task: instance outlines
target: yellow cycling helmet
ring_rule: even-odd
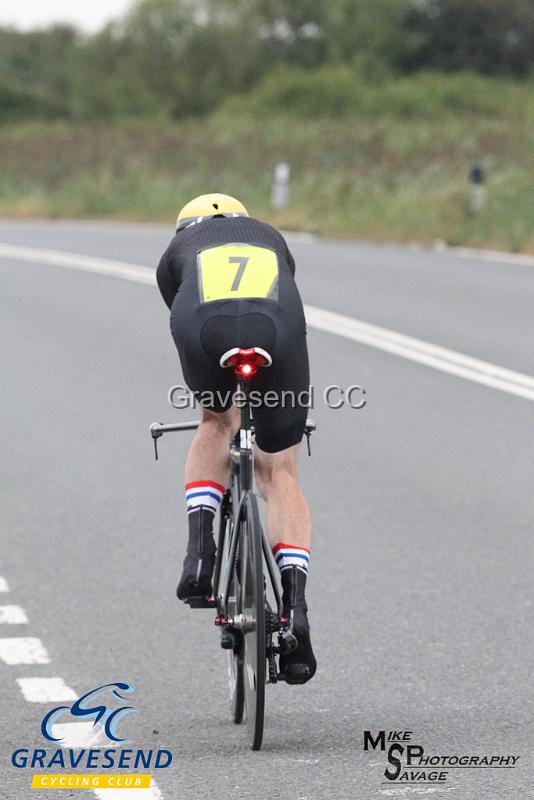
[[[235,198],[228,195],[217,193],[211,193],[198,196],[186,204],[179,213],[176,223],[176,231],[178,232],[192,223],[219,216],[228,217],[249,216],[247,210],[243,204]]]

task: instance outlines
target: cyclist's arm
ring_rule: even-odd
[[[156,273],[157,283],[161,294],[165,302],[170,310],[173,302],[179,286],[174,273],[169,263],[169,254],[167,250],[161,258]]]

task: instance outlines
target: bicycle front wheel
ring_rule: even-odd
[[[241,582],[244,644],[243,642],[245,705],[248,737],[253,750],[259,750],[262,744],[264,719],[266,667],[265,599],[262,554],[262,532],[256,496],[250,491],[246,497],[240,540],[242,557],[241,561],[242,569]]]

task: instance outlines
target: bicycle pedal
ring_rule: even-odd
[[[192,596],[184,599],[184,603],[189,605],[191,609],[212,608],[216,606],[216,602],[214,598],[209,598],[206,596]]]

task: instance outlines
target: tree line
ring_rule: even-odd
[[[455,71],[468,70],[490,75],[528,78],[534,70],[534,0],[362,0],[140,0],[127,15],[107,25],[91,37],[65,24],[28,32],[0,27],[0,120],[5,121],[24,118],[111,119],[133,116],[160,116],[179,118],[210,112],[229,96],[250,91],[275,69],[283,81],[283,66],[311,70],[329,65],[348,65],[371,82],[425,70]]]

